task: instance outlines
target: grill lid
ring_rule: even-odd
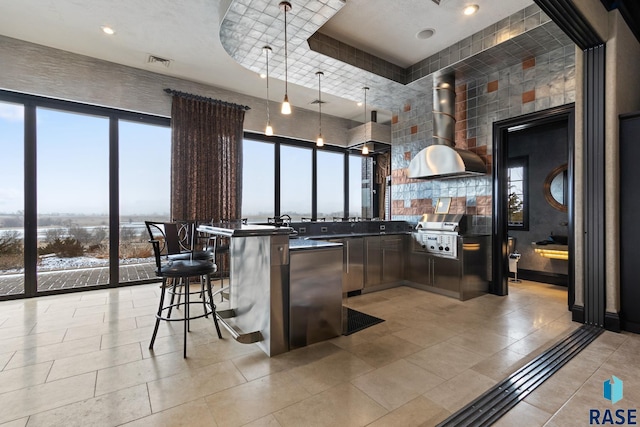
[[[417,223],[416,230],[433,231],[450,231],[457,232],[460,234],[464,233],[466,229],[468,217],[463,214],[423,214],[422,219]]]

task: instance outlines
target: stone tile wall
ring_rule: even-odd
[[[433,104],[431,90],[416,99],[407,100],[402,107],[393,112],[392,125],[392,181],[391,185],[392,207],[392,219],[397,220],[418,221],[422,213],[431,213],[438,197],[453,197],[450,213],[464,213],[478,216],[476,221],[481,231],[489,232],[492,206],[492,126],[494,122],[541,110],[574,102],[575,96],[575,51],[573,44],[526,60],[514,66],[497,70],[488,69],[485,76],[464,82],[456,86],[456,146],[474,151],[487,162],[487,176],[438,180],[412,180],[405,176],[410,161],[419,151],[432,143],[432,112]]]

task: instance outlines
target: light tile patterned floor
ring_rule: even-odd
[[[253,345],[238,344],[223,331],[224,339],[218,341],[210,318],[192,322],[187,359],[182,358],[181,324],[161,326],[154,352],[148,349],[159,291],[157,284],[0,302],[0,426],[243,426],[431,426],[442,420],[579,325],[571,321],[566,306],[566,289],[530,282],[511,284],[509,297],[488,295],[465,302],[405,287],[349,298],[351,307],[387,320],[366,330],[270,358]],[[501,426],[556,426],[589,425],[589,409],[623,409],[640,407],[640,335],[605,333],[498,422]],[[624,381],[625,399],[613,405],[602,397],[602,382],[614,374]]]

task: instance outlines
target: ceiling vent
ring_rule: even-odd
[[[147,63],[151,64],[155,64],[164,66],[165,68],[169,68],[170,65],[172,61],[168,59],[153,55],[149,55],[147,61]]]

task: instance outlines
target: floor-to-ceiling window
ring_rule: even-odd
[[[119,139],[118,161],[119,171],[119,282],[123,283],[144,280],[154,275],[155,264],[152,258],[152,251],[144,221],[170,221],[171,131],[169,127],[120,120],[118,133]]]
[[[267,219],[275,216],[275,204],[274,200],[275,188],[275,144],[268,142],[264,142],[248,139],[244,139],[243,144],[243,172],[242,195],[242,216],[250,222],[266,222]]]
[[[349,209],[348,216],[354,218],[367,216],[363,214],[363,167],[364,159],[362,155],[349,155],[349,174],[348,178],[349,188]]]
[[[293,221],[299,221],[312,218],[312,149],[285,145],[280,145],[280,188],[281,192],[280,197],[280,213],[289,215]]]
[[[0,102],[0,152],[2,152],[3,160],[0,170],[0,295],[19,295],[24,293],[24,250],[23,245],[24,225],[24,105],[4,102]]]
[[[345,155],[344,153],[328,151],[318,151],[317,156],[317,217],[329,220],[343,218],[344,214],[344,159]]]
[[[107,286],[133,281],[144,282],[156,280],[150,263],[148,243],[143,234],[142,219],[168,219],[169,206],[170,146],[169,118],[146,115],[0,90],[0,146],[4,153],[3,166],[0,170],[0,299]]]
[[[293,221],[319,220],[329,221],[349,218],[365,218],[371,216],[371,189],[370,184],[373,161],[372,156],[362,156],[344,148],[333,146],[316,147],[313,143],[299,141],[278,137],[266,137],[254,134],[245,134],[243,145],[243,185],[242,216],[250,222],[263,223],[274,216],[289,215]]]
[[[39,291],[91,285],[107,285],[109,281],[108,263],[109,259],[109,119],[105,118],[38,107],[36,115],[37,127],[37,182],[38,272],[37,283]],[[67,274],[59,274],[62,270]]]

